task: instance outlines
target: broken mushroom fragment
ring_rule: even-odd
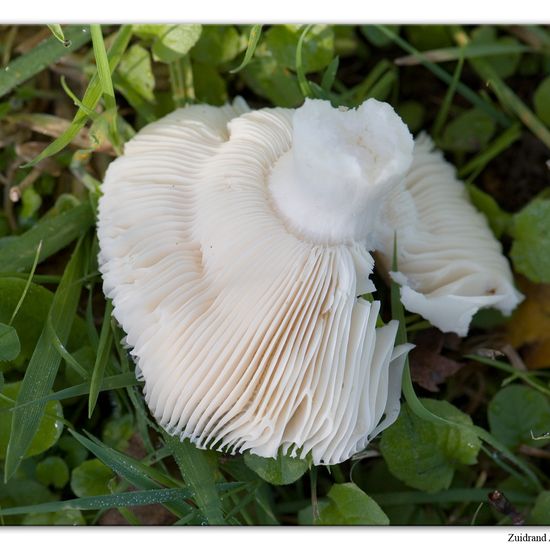
[[[437,272],[448,258],[440,250],[463,249],[460,239],[448,240],[434,211],[444,198],[436,191],[434,202],[426,201],[424,187],[432,185],[430,151],[414,144],[410,133],[389,105],[371,99],[355,110],[333,109],[327,101],[309,100],[298,110],[276,108],[250,111],[244,101],[219,108],[201,105],[180,109],[141,130],[125,147],[125,154],[110,165],[105,178],[98,219],[99,259],[106,295],[113,300],[115,316],[125,330],[150,410],[168,432],[193,441],[197,446],[274,457],[279,450],[301,458],[310,455],[314,464],[337,464],[364,448],[371,439],[398,417],[403,362],[410,345],[394,346],[398,322],[379,323],[380,303],[365,295],[374,292],[372,251],[379,248],[383,258],[391,257],[390,241],[398,231],[399,266],[405,304],[431,314],[431,309],[416,304],[432,300],[440,285],[444,296],[455,291],[452,276]],[[468,280],[467,265],[476,273],[507,262],[503,259],[490,260],[478,252],[466,255],[460,272]],[[477,297],[475,283],[458,284],[458,296]],[[499,249],[484,226],[484,240],[496,256]],[[428,267],[419,269],[414,260],[415,253],[425,254]],[[517,297],[490,302],[510,305]],[[422,297],[410,300],[406,288]],[[480,222],[464,231],[473,235]],[[495,284],[495,297],[506,287]],[[466,200],[460,192],[453,204]],[[456,206],[474,215],[472,207]],[[477,308],[490,303],[474,301]]]
[[[395,239],[397,243],[398,272],[391,274],[393,279],[401,285],[401,300],[409,311],[418,313],[444,332],[454,332],[461,336],[466,335],[473,316],[480,308],[493,307],[508,315],[524,297],[514,288],[512,275],[508,262],[502,253],[502,247],[489,228],[486,218],[471,205],[465,185],[456,178],[454,168],[444,160],[441,152],[434,149],[434,145],[428,136],[421,134],[415,141],[412,165],[399,189],[395,190],[391,200],[386,203],[384,217],[391,222],[380,237],[378,250],[387,268],[391,269]]]

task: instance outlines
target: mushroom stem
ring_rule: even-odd
[[[380,207],[388,195],[403,179],[412,161],[413,139],[405,124],[388,104],[370,99],[354,110],[334,109],[329,102],[307,99],[303,106],[294,112],[292,146],[275,164],[269,177],[269,187],[275,206],[291,231],[316,243],[337,244],[361,241],[371,250],[374,244],[371,236],[379,220]]]

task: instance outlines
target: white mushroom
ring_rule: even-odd
[[[386,262],[393,250],[393,234],[398,233],[399,266],[405,306],[420,312],[441,328],[462,332],[472,310],[487,304],[513,307],[511,275],[482,218],[466,202],[462,190],[446,200],[447,189],[456,189],[444,179],[440,190],[424,191],[434,182],[432,162],[440,175],[444,163],[420,142],[413,153],[413,138],[389,105],[371,99],[355,110],[333,109],[327,102],[309,100],[297,110],[275,108],[250,111],[241,99],[221,108],[199,105],[180,109],[143,129],[126,145],[125,154],[110,165],[104,181],[98,221],[99,259],[106,295],[113,300],[114,314],[126,332],[151,411],[163,427],[199,446],[275,457],[279,449],[294,456],[311,456],[314,464],[337,464],[364,448],[375,435],[396,419],[399,409],[401,373],[408,345],[394,347],[397,321],[378,327],[379,302],[361,296],[376,291],[370,279],[374,263],[370,250],[379,249]],[[482,249],[466,247],[456,236],[458,217],[449,235],[444,226],[452,207],[476,220],[463,230],[470,237],[480,230]],[[454,305],[456,294],[459,303],[474,298],[466,314],[460,309],[456,326],[435,310],[440,300]],[[478,280],[488,283],[495,293],[481,301]],[[451,261],[450,274],[445,275],[445,261]],[[491,278],[499,265],[501,279]],[[476,275],[472,283],[467,267]]]
[[[466,335],[473,316],[480,308],[495,307],[509,315],[523,297],[514,287],[510,267],[502,252],[501,244],[494,237],[484,216],[470,204],[467,190],[462,182],[456,179],[454,168],[443,159],[441,152],[435,150],[429,137],[422,133],[416,140],[412,165],[401,188],[395,190],[391,200],[385,206],[384,218],[389,221],[379,237],[378,249],[387,268],[391,268],[394,245],[397,241],[398,272],[392,274],[393,279],[401,285],[401,300],[409,311],[418,313],[444,332],[454,332],[461,336]]]

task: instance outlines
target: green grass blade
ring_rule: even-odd
[[[373,493],[369,495],[381,506],[396,506],[410,504],[460,503],[469,503],[473,502],[486,501],[489,489],[477,488],[473,488],[457,489],[453,488],[435,493],[431,493],[416,491],[403,491],[384,493]],[[534,496],[518,491],[506,491],[507,498],[513,502],[519,504],[533,503]]]
[[[550,131],[538,118],[533,112],[512,90],[502,79],[495,70],[494,67],[483,58],[473,58],[468,61],[477,74],[488,87],[492,89],[502,106],[507,110],[513,112],[522,123],[550,149]],[[465,49],[471,47],[470,39],[467,33],[458,26],[455,35],[455,39],[458,44]]]
[[[382,101],[386,98],[386,94],[382,95],[383,91],[390,88],[389,87],[397,81],[397,70],[390,70],[383,75],[378,82],[375,83],[371,88],[368,93],[367,98],[377,98]]]
[[[436,117],[433,127],[432,132],[434,139],[438,139],[448,116],[449,111],[461,76],[464,62],[462,55],[459,59],[453,75],[452,81],[447,90],[441,107],[438,111]]]
[[[66,39],[64,33],[60,24],[47,24],[48,27],[52,33],[54,37],[66,47],[70,46],[70,41]]]
[[[295,57],[297,78],[300,89],[302,93],[305,98],[314,98],[315,96],[310,86],[303,69],[303,61],[302,57],[303,49],[303,43],[307,34],[314,25],[306,25],[299,38],[298,43],[296,49]]]
[[[36,249],[42,240],[42,245],[39,257],[39,263],[65,247],[85,232],[94,222],[93,214],[89,204],[82,204],[51,218],[41,220],[29,230],[11,241],[0,249],[0,269],[4,272],[25,270],[31,268],[34,262]]]
[[[81,280],[83,268],[83,252],[84,248],[79,241],[67,266],[53,299],[49,314],[53,325],[61,341],[66,344],[75,315],[81,290]],[[16,406],[33,401],[50,393],[62,358],[51,345],[46,326],[42,332],[26,370],[16,402]],[[12,419],[12,430],[6,453],[4,473],[6,481],[13,476],[22,460],[38,428],[45,409],[45,402],[40,402],[25,407],[14,412]]]
[[[47,513],[56,512],[62,510],[93,510],[114,508],[132,506],[139,506],[179,501],[189,498],[191,494],[190,490],[179,488],[172,488],[170,489],[158,489],[109,494],[90,497],[85,497],[64,501],[57,501],[25,506],[2,509],[0,509],[0,515],[5,516],[33,513]]]
[[[90,25],[94,55],[96,62],[97,72],[106,109],[108,116],[110,132],[110,139],[116,151],[120,154],[120,146],[121,142],[117,126],[117,108],[111,75],[111,71],[109,61],[105,47],[101,26],[97,24]]]
[[[87,112],[79,108],[69,128],[58,138],[47,147],[41,153],[25,166],[33,166],[42,160],[57,153],[70,144],[73,139],[84,126],[88,118]],[[132,25],[123,25],[120,28],[111,46],[107,55],[109,63],[109,69],[111,73],[114,71],[128,45],[132,35]],[[92,77],[82,101],[87,110],[94,110],[102,96],[102,86],[97,73]]]
[[[140,489],[151,489],[158,488],[164,485],[170,487],[178,486],[180,483],[157,469],[150,467],[135,459],[108,447],[99,440],[91,436],[87,438],[75,432],[71,431],[72,436],[98,458],[119,475],[131,484]],[[181,517],[189,513],[195,509],[187,503],[182,502],[166,507]]]
[[[102,34],[101,25],[95,24],[90,25],[94,55],[95,57],[99,80],[102,92],[108,102],[112,104],[115,104],[114,91],[111,76],[111,72]],[[108,108],[113,105],[107,105]]]
[[[361,104],[368,96],[370,90],[383,76],[386,72],[392,69],[391,63],[387,59],[382,59],[372,68],[367,76],[358,84],[349,90],[343,92],[342,97],[345,100],[349,100],[355,106]]]
[[[152,489],[161,487],[163,485],[170,487],[178,486],[173,479],[133,458],[126,455],[120,452],[110,448],[92,436],[86,437],[71,430],[70,432],[73,437],[106,465],[131,484],[140,489]]]
[[[249,36],[248,43],[244,58],[241,64],[236,68],[228,72],[233,74],[238,72],[245,68],[250,62],[254,54],[261,35],[262,25],[258,24],[252,26]]]
[[[521,122],[550,149],[550,131],[538,118],[534,113],[512,90],[498,75],[492,66],[483,59],[473,59],[469,61],[480,77],[493,91],[504,108],[514,113]]]
[[[0,97],[4,96],[21,84],[54,63],[62,57],[76,50],[89,41],[91,37],[86,26],[77,25],[68,27],[65,34],[65,39],[70,41],[70,46],[63,45],[56,37],[52,36],[42,42],[28,53],[21,56],[16,59],[6,67],[0,70]]]
[[[539,383],[536,376],[528,371],[522,371],[505,362],[473,354],[463,356],[467,359],[470,359],[479,363],[487,365],[496,368],[514,376],[516,378],[520,379],[533,388],[550,398],[550,389]]]
[[[112,343],[111,316],[113,308],[111,300],[107,300],[99,341],[96,358],[91,379],[90,390],[88,401],[88,416],[90,419],[93,413],[104,377],[105,370],[109,360],[111,351]]]
[[[192,497],[191,490],[184,488],[170,488],[166,489],[158,489],[126,492],[78,498],[65,501],[57,501],[18,507],[0,509],[0,516],[9,516],[33,513],[50,513],[65,510],[103,510],[112,508],[141,506],[183,501]],[[238,481],[217,485],[220,491],[230,490],[239,485]]]
[[[424,55],[395,33],[384,25],[376,25],[377,28],[403,49],[413,55],[417,56],[422,64],[441,80],[450,86],[454,78],[452,76],[436,64],[427,60]],[[510,119],[504,114],[496,109],[463,83],[459,82],[456,86],[457,92],[475,106],[479,107],[501,125],[506,127],[510,125]]]
[[[40,241],[37,247],[31,271],[28,277],[24,288],[20,298],[11,316],[10,320],[8,324],[11,325],[15,318],[24,301],[29,289],[37,266],[43,241]]]
[[[498,55],[508,55],[516,53],[523,53],[532,51],[532,48],[519,44],[495,43],[489,43],[487,44],[473,44],[464,48],[458,47],[453,47],[422,51],[422,55],[425,60],[436,63],[455,61],[463,57],[464,59],[488,57]],[[421,59],[418,55],[414,54],[395,59],[395,63],[400,66],[407,66],[416,65],[422,63]]]
[[[98,113],[92,110],[85,106],[82,102],[70,88],[66,82],[66,78],[62,75],[60,79],[61,86],[69,98],[73,101],[74,105],[85,112],[90,119],[95,120],[99,116]]]
[[[458,172],[458,177],[463,178],[474,173],[480,173],[491,160],[499,155],[520,138],[522,133],[520,124],[518,123],[511,126],[500,135],[482,151],[461,168]]]
[[[87,380],[90,376],[89,372],[70,354],[57,334],[55,328],[52,323],[51,317],[48,317],[46,321],[46,328],[49,340],[53,347],[58,353],[62,359],[64,359],[67,364],[85,380]]]
[[[321,84],[321,88],[327,93],[329,93],[335,81],[339,65],[339,56],[335,56],[325,70],[322,79]]]
[[[83,382],[83,383],[68,387],[37,399],[28,403],[29,405],[40,402],[45,402],[53,400],[63,400],[81,396],[88,395],[90,390],[90,382]],[[103,378],[99,391],[108,391],[117,389],[121,389],[133,386],[139,384],[133,373],[123,373]],[[26,407],[27,403],[22,405],[13,407],[12,411],[18,408]]]
[[[190,103],[193,103],[195,99],[195,94],[193,80],[193,73],[189,55],[187,54],[181,58],[177,59],[169,64],[170,80],[173,100],[176,107],[182,107]]]
[[[171,451],[178,465],[184,480],[194,491],[194,500],[210,525],[226,525],[222,510],[222,505],[214,482],[216,470],[206,457],[205,453],[199,449],[188,440],[181,441],[176,437],[167,434],[164,439],[168,447]]]

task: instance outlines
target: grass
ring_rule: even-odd
[[[487,29],[432,26],[420,33],[413,27],[327,27],[324,33],[312,32],[312,25],[290,30],[283,39],[267,26],[245,25],[214,29],[202,27],[200,40],[186,47],[163,42],[167,35],[145,25],[101,26],[51,25],[42,27],[0,27],[1,55],[8,65],[0,73],[0,140],[0,176],[4,191],[3,212],[0,216],[0,278],[26,279],[24,292],[9,309],[0,295],[0,348],[13,344],[13,328],[22,344],[14,359],[0,363],[0,416],[12,414],[5,446],[0,434],[0,516],[5,524],[24,522],[41,513],[45,521],[74,521],[74,512],[82,523],[100,524],[106,510],[118,510],[118,522],[147,523],[139,507],[154,504],[153,521],[183,525],[216,524],[241,525],[309,523],[322,515],[331,486],[352,480],[380,505],[392,523],[432,521],[464,525],[513,521],[490,505],[486,493],[498,487],[529,523],[538,497],[550,489],[549,442],[544,437],[523,441],[526,448],[504,446],[488,417],[492,401],[502,388],[515,383],[546,398],[547,410],[533,409],[541,419],[550,418],[548,369],[524,370],[521,363],[479,355],[476,350],[495,347],[513,321],[492,325],[477,324],[472,336],[442,350],[444,356],[464,363],[460,371],[445,380],[435,396],[421,386],[412,367],[405,370],[404,397],[414,414],[429,426],[450,423],[424,408],[422,397],[448,401],[470,414],[474,425],[470,429],[483,443],[476,463],[455,467],[453,486],[436,493],[420,491],[390,470],[380,451],[380,437],[369,445],[370,455],[332,468],[318,467],[289,485],[279,485],[262,468],[263,477],[247,465],[242,456],[201,450],[164,432],[149,414],[122,331],[112,320],[112,304],[104,298],[97,263],[98,247],[93,228],[103,176],[110,162],[123,152],[124,142],[143,126],[178,107],[204,102],[222,104],[240,93],[253,107],[299,105],[305,97],[328,98],[335,105],[353,107],[372,97],[391,103],[414,132],[428,131],[482,200],[486,193],[497,203],[498,193],[521,194],[524,207],[537,195],[538,187],[498,180],[498,168],[528,137],[534,137],[543,159],[550,148],[549,122],[531,99],[546,74],[550,52],[550,35],[544,26],[498,27],[495,38],[481,44],[474,38]],[[409,334],[396,286],[381,291],[384,319],[401,319],[399,339],[419,342],[432,327],[419,316],[410,317]],[[36,440],[46,436],[42,426],[46,404],[60,402],[64,431],[37,455],[31,451]],[[466,150],[452,129],[471,110],[490,131]],[[36,467],[49,457],[59,457],[71,475],[60,487],[39,481]],[[108,484],[91,478],[83,494],[80,466],[98,459],[112,474]],[[52,289],[54,299],[45,315],[27,301],[30,284]],[[2,395],[5,384],[22,383],[15,402]],[[134,66],[128,61],[134,45],[146,53]],[[515,350],[521,360],[529,361],[526,347]],[[514,237],[503,232],[505,250]],[[512,224],[514,212],[500,212]],[[503,66],[502,58],[522,60]],[[280,459],[277,468],[290,468]],[[441,443],[434,441],[432,455]]]

